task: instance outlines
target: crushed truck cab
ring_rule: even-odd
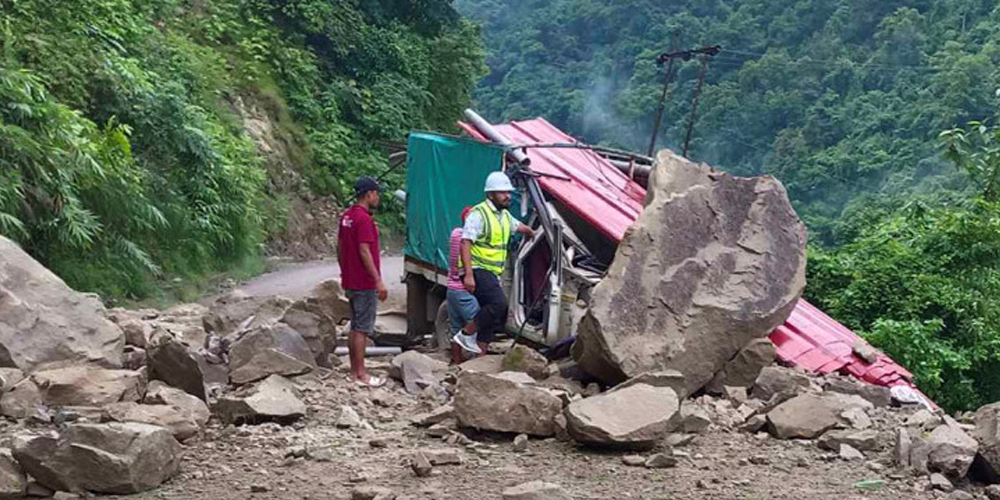
[[[447,345],[449,324],[445,302],[450,232],[460,225],[461,210],[484,200],[483,183],[491,172],[506,171],[516,186],[511,210],[515,217],[537,230],[533,238],[514,237],[509,250],[506,271],[502,279],[510,306],[506,332],[547,347],[573,334],[587,302],[589,290],[598,283],[613,258],[618,236],[613,219],[632,220],[641,209],[641,196],[629,196],[629,178],[593,151],[581,149],[527,148],[527,153],[505,136],[499,142],[487,134],[503,134],[496,129],[471,122],[461,124],[471,137],[456,137],[419,132],[409,134],[407,172],[407,228],[404,265],[408,296],[408,336],[414,340],[432,332],[438,345]],[[573,140],[540,118],[530,122],[543,133],[529,140],[568,143]],[[606,201],[586,198],[590,196],[616,199],[625,213],[607,214]],[[607,172],[594,171],[581,180],[573,165],[597,166]],[[603,194],[588,187],[592,182]]]

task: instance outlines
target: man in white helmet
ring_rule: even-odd
[[[511,193],[514,188],[508,176],[502,172],[493,172],[487,178],[484,189],[486,200],[472,208],[465,221],[462,232],[461,254],[463,281],[466,289],[474,295],[479,304],[479,313],[452,339],[467,351],[485,355],[488,343],[492,342],[496,333],[503,330],[506,322],[508,304],[500,279],[505,269],[507,257],[507,247],[514,231],[533,237],[535,233],[530,227],[519,222],[510,213]]]

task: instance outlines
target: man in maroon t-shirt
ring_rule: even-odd
[[[352,377],[360,383],[377,388],[385,383],[384,379],[366,374],[364,361],[367,337],[373,335],[378,302],[387,300],[387,290],[381,278],[380,265],[380,251],[378,229],[371,215],[371,210],[378,207],[380,200],[380,185],[371,177],[360,177],[355,184],[356,204],[347,209],[341,218],[338,233],[338,256],[343,286],[349,299],[352,313],[348,345]]]

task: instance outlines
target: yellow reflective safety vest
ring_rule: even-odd
[[[511,235],[512,228],[511,217],[506,215],[506,210],[494,211],[488,200],[473,207],[473,211],[479,213],[484,222],[484,227],[478,239],[473,242],[470,249],[472,266],[490,271],[499,276],[504,273],[507,257],[507,248]]]

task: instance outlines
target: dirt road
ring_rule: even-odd
[[[288,264],[273,272],[261,275],[236,288],[252,296],[279,295],[294,299],[301,298],[309,294],[318,283],[331,278],[341,279],[340,269],[336,260],[323,260],[311,262]],[[403,274],[403,255],[383,255],[381,261],[383,279],[389,291],[389,299],[381,309],[405,311],[406,287],[401,281]]]

